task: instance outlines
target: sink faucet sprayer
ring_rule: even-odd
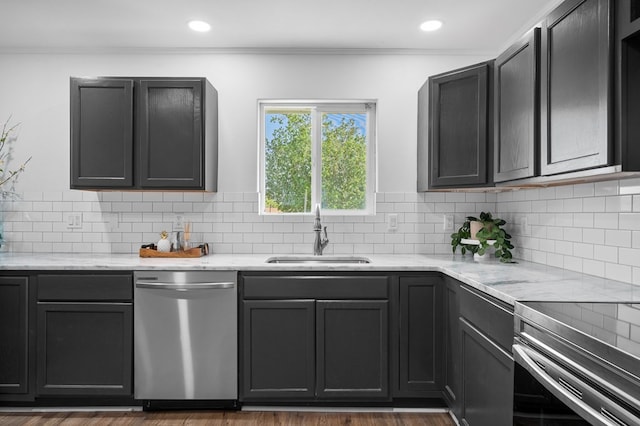
[[[324,230],[324,236],[321,235],[323,228],[321,224],[320,213],[320,204],[316,205],[314,227],[315,236],[314,247],[314,255],[322,255],[323,249],[328,245],[329,241],[327,235],[327,229],[325,225]]]

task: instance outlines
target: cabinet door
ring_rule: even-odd
[[[536,176],[538,168],[539,124],[539,99],[538,95],[539,55],[539,47],[540,29],[536,28],[498,57],[495,62],[494,107],[494,181],[499,182]]]
[[[636,0],[617,0],[615,9],[616,17],[615,28],[616,26],[616,39],[623,39],[632,35],[637,36],[640,29],[640,3]]]
[[[388,337],[388,301],[316,301],[317,326],[317,364],[316,368],[317,396],[324,399],[345,398],[389,398]]]
[[[38,395],[132,395],[132,307],[130,303],[38,303],[38,369],[37,378]]]
[[[487,62],[429,78],[429,108],[430,180],[430,187],[480,186],[489,184],[488,165],[490,158],[488,154],[488,115],[489,111],[488,94],[490,68]]]
[[[28,321],[28,277],[0,277],[0,394],[26,394],[28,390],[28,350],[29,344]]]
[[[263,301],[246,300],[242,302],[243,309],[241,343],[241,390],[240,399],[245,401],[270,399],[283,400],[290,398],[314,398],[315,391],[315,301],[308,300]]]
[[[141,80],[139,85],[137,122],[140,153],[140,185],[144,188],[165,188],[204,189],[203,176],[204,143],[203,138],[203,82],[199,80],[174,79],[176,80]]]
[[[513,421],[513,379],[514,363],[512,357],[463,318],[460,318],[461,342],[461,349],[463,365],[463,380],[462,384],[463,398],[462,422],[471,426],[484,425],[511,425]]]
[[[541,41],[541,175],[548,175],[608,165],[612,163],[611,124],[611,58],[612,46],[609,0],[567,0],[552,12],[543,23]]]
[[[400,277],[399,282],[400,299],[399,326],[399,379],[397,396],[410,397],[422,397],[426,391],[440,391],[442,380],[442,328],[441,324],[442,312],[442,283],[440,277]]]
[[[93,79],[71,78],[71,94],[70,98],[71,112],[71,189],[96,188],[124,188],[133,186],[133,81],[124,79]]]
[[[616,156],[616,164],[621,164],[624,171],[635,171],[640,170],[640,123],[640,115],[640,2],[636,0],[617,0],[616,5],[616,91],[616,114],[617,118],[616,147],[620,149]]]
[[[461,391],[462,369],[462,361],[460,347],[460,329],[459,325],[460,309],[459,291],[460,285],[457,281],[449,277],[445,277],[446,287],[444,301],[445,299],[444,307],[445,311],[444,318],[445,322],[444,326],[445,332],[445,350],[444,361],[445,365],[444,396],[449,406],[456,418],[461,419],[461,410],[462,398]]]

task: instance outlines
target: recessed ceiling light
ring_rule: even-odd
[[[423,22],[420,26],[421,30],[426,32],[435,31],[441,28],[443,24],[442,21],[436,20],[430,20]]]
[[[210,24],[206,22],[198,20],[193,20],[188,22],[188,26],[194,31],[201,32],[206,32],[210,30],[211,28]]]

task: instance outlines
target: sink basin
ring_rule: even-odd
[[[275,264],[276,263],[304,263],[313,264],[336,263],[359,264],[366,264],[371,263],[371,260],[365,257],[355,256],[306,256],[285,255],[281,256],[276,256],[268,258],[265,263]]]

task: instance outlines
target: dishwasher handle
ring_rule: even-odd
[[[176,283],[152,281],[137,280],[135,284],[137,288],[141,288],[163,290],[170,290],[185,291],[200,290],[223,289],[235,288],[235,282],[207,282],[185,283]]]

